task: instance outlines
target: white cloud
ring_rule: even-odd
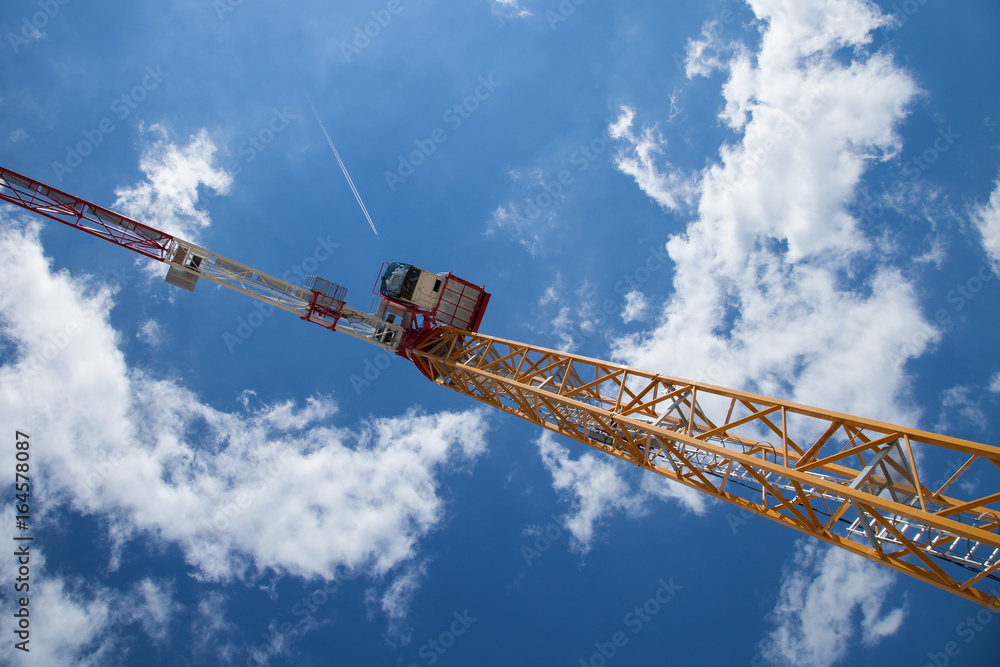
[[[87,591],[81,582],[70,582],[47,571],[44,553],[36,543],[30,547],[30,589],[21,593],[27,593],[30,625],[26,654],[13,645],[22,638],[15,639],[16,620],[13,616],[15,610],[6,606],[0,618],[0,629],[6,640],[0,643],[0,662],[13,665],[105,665],[114,657],[114,639],[107,634],[116,597],[105,590],[100,590],[95,594]],[[13,557],[0,560],[0,574],[5,582],[13,582],[16,576],[17,560]],[[5,525],[14,525],[14,509],[5,509],[2,514]],[[13,603],[16,598],[7,598]]]
[[[550,432],[545,432],[536,441],[545,467],[553,475],[553,486],[558,492],[565,493],[573,499],[573,512],[566,517],[566,527],[572,537],[574,549],[583,553],[588,552],[594,539],[596,523],[611,513],[636,509],[636,501],[629,497],[627,484],[622,480],[610,459],[584,454],[575,460],[571,458],[569,450],[558,443]]]
[[[147,635],[156,643],[162,643],[166,641],[169,635],[169,625],[174,615],[182,609],[180,605],[173,600],[173,583],[158,583],[149,578],[144,578],[135,588],[135,597],[136,602],[131,611],[132,619],[140,624]]]
[[[963,426],[970,426],[984,432],[988,422],[987,417],[982,405],[983,396],[980,390],[976,390],[968,386],[956,386],[944,391],[941,401],[941,411],[935,427],[940,432],[944,433]]]
[[[994,272],[1000,275],[1000,179],[998,179],[988,202],[974,209],[972,219],[981,236],[982,245],[993,265]]]
[[[993,376],[990,381],[989,390],[994,393],[1000,393],[1000,372],[999,372]]]
[[[634,492],[618,472],[621,464],[603,454],[584,453],[574,459],[570,450],[559,443],[551,432],[546,431],[536,441],[543,463],[553,478],[553,489],[571,499],[572,511],[565,516],[565,527],[571,535],[572,550],[585,554],[589,551],[596,537],[597,527],[605,517],[618,513],[638,516],[646,512],[650,499],[675,500],[688,510],[702,515],[706,510],[707,499],[703,494],[649,473],[644,473],[638,490]]]
[[[723,70],[735,55],[743,52],[744,47],[739,43],[724,39],[722,35],[723,23],[718,19],[714,19],[704,23],[700,37],[689,39],[686,49],[686,55],[684,63],[685,76],[690,79],[696,76],[710,76],[714,71]]]
[[[0,663],[14,665],[70,665],[95,666],[126,664],[128,653],[121,640],[126,628],[138,624],[155,643],[167,642],[169,623],[182,608],[174,601],[172,584],[144,579],[122,591],[84,581],[78,577],[65,577],[49,569],[45,553],[36,541],[30,546],[30,590],[20,592],[29,599],[30,634],[27,653],[16,649],[13,641],[0,642]],[[7,637],[15,637],[16,622],[12,609],[0,616],[0,631]],[[0,575],[7,581],[14,581],[16,560],[11,558],[0,561]],[[3,517],[8,526],[14,523],[13,510],[4,510]]]
[[[742,138],[721,145],[718,159],[694,178],[686,178],[672,165],[653,160],[665,144],[654,127],[634,131],[635,111],[626,107],[609,129],[624,153],[618,168],[634,177],[646,195],[666,209],[680,212],[691,198],[696,212],[683,233],[672,236],[666,246],[674,266],[674,292],[660,308],[655,330],[615,341],[615,356],[627,364],[720,384],[745,388],[846,412],[876,414],[889,421],[916,420],[907,397],[906,360],[921,354],[940,336],[923,318],[913,286],[888,262],[868,275],[857,273],[856,264],[870,253],[874,241],[864,236],[848,209],[870,162],[889,159],[901,149],[896,130],[919,89],[886,53],[866,54],[872,31],[888,23],[873,4],[860,0],[758,0],[749,3],[758,18],[762,37],[754,53],[740,47],[723,67],[728,71],[720,118]],[[846,46],[852,54],[846,63],[840,51]]]
[[[544,211],[531,202],[526,209],[522,210],[517,203],[511,202],[496,208],[490,218],[487,235],[491,235],[498,231],[504,231],[512,237],[530,254],[534,256],[538,255],[542,249],[542,231],[551,225],[552,211]]]
[[[139,327],[136,338],[145,344],[151,347],[158,347],[164,343],[164,334],[163,327],[153,319],[149,319]]]
[[[897,130],[920,90],[886,51],[869,53],[872,32],[891,23],[867,0],[749,0],[761,38],[753,47],[722,43],[711,26],[688,45],[688,76],[725,72],[719,118],[737,137],[719,146],[718,159],[690,177],[664,159],[667,140],[655,125],[635,129],[638,111],[626,107],[608,130],[619,139],[619,170],[633,177],[646,195],[666,210],[690,217],[686,229],[670,238],[666,247],[674,266],[673,294],[660,306],[654,329],[614,341],[614,357],[629,365],[896,422],[917,423],[919,415],[909,402],[906,361],[922,354],[941,336],[923,317],[915,288],[892,263],[910,264],[879,239],[880,229],[868,236],[851,212],[870,165],[893,159],[902,149]],[[881,615],[881,603],[892,580],[889,572],[839,550],[821,552],[818,543],[802,547],[774,614],[778,628],[763,642],[764,652],[773,660],[805,665],[829,665],[841,659],[857,626],[851,616],[860,607],[862,640],[873,643],[898,630],[904,616],[900,609]]]
[[[412,629],[406,622],[413,599],[426,577],[428,561],[424,560],[420,563],[407,566],[396,577],[380,597],[373,589],[368,592],[367,598],[368,604],[377,604],[388,621],[386,636],[393,645],[405,645],[411,643]]]
[[[856,644],[855,615],[860,612],[861,644],[870,647],[899,631],[905,616],[905,608],[900,606],[883,613],[887,595],[896,578],[890,570],[867,561],[859,556],[809,540],[799,540],[794,562],[796,570],[786,573],[776,606],[769,618],[775,627],[760,644],[764,659],[773,664],[812,667],[828,667],[842,661]]]
[[[534,317],[535,323],[531,329],[538,334],[555,336],[556,342],[551,345],[557,350],[569,352],[576,350],[588,340],[598,336],[604,337],[606,330],[606,325],[617,312],[617,307],[611,299],[599,302],[597,298],[597,289],[585,279],[572,289],[566,289],[561,275],[557,273],[553,283],[546,288],[537,303],[538,307]]]
[[[651,498],[657,498],[663,501],[673,500],[678,502],[684,510],[700,516],[704,515],[707,511],[712,499],[702,492],[654,474],[648,474],[644,473],[641,479],[640,488],[638,495],[644,504]]]
[[[628,145],[619,150],[615,157],[615,165],[623,173],[633,177],[640,188],[651,198],[662,206],[665,210],[674,211],[690,208],[696,193],[696,184],[692,177],[668,165],[658,165],[657,158],[665,152],[666,142],[656,127],[646,127],[638,136],[631,130],[635,112],[632,108],[623,105],[619,119],[609,126],[609,136]]]
[[[515,189],[520,193],[520,200],[512,199],[496,208],[488,221],[486,235],[491,236],[501,231],[514,240],[530,254],[536,256],[543,252],[546,235],[555,227],[558,206],[566,195],[567,188],[554,177],[548,178],[545,170],[541,168],[534,168],[524,171],[515,169],[508,172]]]
[[[44,614],[36,612],[31,624],[30,656],[22,656],[20,651],[11,651],[9,642],[5,642],[3,652],[8,654],[7,658],[21,658],[23,664],[45,664],[104,665],[114,656],[114,642],[106,633],[115,597],[101,594],[89,599],[84,593],[73,591],[61,577],[43,579],[32,588],[31,603],[37,611],[44,610]],[[5,618],[5,635],[12,636],[12,630]]]
[[[114,330],[106,319],[112,303],[110,290],[62,273],[53,274],[38,242],[36,225],[21,229],[6,219],[0,233],[0,334],[13,354],[0,365],[0,422],[21,424],[49,446],[36,452],[39,470],[46,471],[44,512],[75,511],[102,516],[109,525],[113,561],[135,535],[178,546],[197,578],[224,580],[271,569],[305,577],[333,578],[343,571],[382,574],[414,557],[419,540],[440,521],[444,507],[438,492],[442,472],[473,460],[485,449],[480,412],[425,414],[413,410],[398,417],[372,420],[353,430],[331,424],[337,408],[328,397],[314,397],[300,407],[286,401],[228,413],[205,403],[183,385],[127,368]],[[52,336],[72,326],[61,348],[50,343]],[[53,352],[39,368],[30,362]]]
[[[196,613],[192,616],[191,627],[192,633],[195,637],[197,653],[206,654],[211,648],[219,659],[221,664],[230,664],[235,653],[235,645],[223,638],[237,629],[235,625],[226,620],[226,596],[218,591],[210,591],[198,604]]]
[[[215,166],[215,145],[205,128],[190,137],[186,146],[179,147],[168,139],[168,132],[162,125],[154,124],[146,131],[152,135],[152,142],[144,151],[139,165],[145,176],[145,180],[135,185],[116,189],[117,198],[112,209],[141,222],[197,244],[200,231],[211,224],[207,211],[198,209],[199,187],[203,185],[221,194],[227,193],[232,183],[232,176],[223,169]]]
[[[533,15],[531,11],[526,8],[522,5],[522,0],[493,0],[491,5],[495,13],[505,18],[527,18]]]
[[[650,304],[648,300],[643,293],[633,289],[625,295],[625,305],[621,314],[622,318],[625,323],[629,323],[633,321],[644,319],[649,308]]]

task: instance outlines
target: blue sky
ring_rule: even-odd
[[[313,273],[348,287],[348,303],[365,310],[382,261],[409,262],[486,285],[493,295],[482,332],[995,444],[1000,440],[1000,355],[996,348],[1000,286],[1000,89],[996,84],[1000,8],[993,2],[822,0],[614,3],[532,0],[302,2],[289,6],[231,0],[117,4],[15,0],[0,23],[0,164],[276,275]],[[189,295],[164,284],[161,271],[117,247],[5,207],[0,216],[0,424],[31,433],[34,487],[31,658],[12,646],[12,559],[0,565],[2,661],[14,664],[367,665],[921,664],[989,665],[1000,651],[995,614],[774,525],[740,515],[429,384],[410,364],[205,283]],[[311,97],[380,233],[374,236],[309,106]],[[950,475],[956,464],[930,456],[925,474]]]

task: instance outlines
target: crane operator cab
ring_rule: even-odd
[[[377,285],[377,293],[383,297],[378,310],[378,315],[391,322],[400,317],[408,328],[415,328],[413,322],[416,315],[430,316],[432,321],[423,326],[438,324],[469,331],[477,332],[491,295],[482,288],[448,273],[435,274],[410,264],[393,262],[384,264],[384,269]]]

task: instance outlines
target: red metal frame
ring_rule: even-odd
[[[343,301],[334,301],[334,303],[340,303],[340,307],[335,310],[318,303],[321,294],[318,290],[313,290],[313,297],[309,305],[309,311],[300,319],[313,322],[331,330],[334,331],[342,313]],[[314,315],[322,319],[322,322],[313,319]]]
[[[448,287],[452,282],[460,284],[463,288],[458,292],[461,296],[466,289],[474,290],[480,295],[476,302],[475,309],[470,312],[475,313],[475,317],[469,324],[468,331],[477,332],[491,295],[485,291],[484,287],[475,285],[475,284],[460,278],[450,273],[445,278],[445,282],[441,289],[441,296],[439,302],[444,300],[445,296],[448,292]],[[440,304],[432,313],[435,319],[440,320],[437,313],[440,309]]]
[[[8,169],[0,167],[0,201],[5,201],[156,260],[166,263],[174,239],[171,235]],[[468,331],[477,332],[491,296],[481,287],[449,273],[445,275],[438,304],[432,312],[382,296],[408,313],[405,322],[406,332],[397,353],[408,358],[410,349],[429,335],[458,321],[464,324],[465,320],[438,312],[443,299],[457,310],[474,316],[468,327]],[[321,292],[313,290],[314,294],[304,318],[334,331],[342,313],[319,302]],[[460,301],[468,289],[479,294],[473,312],[461,307],[457,301],[445,298],[450,294]],[[372,291],[378,295],[379,281],[390,262],[384,262]]]
[[[434,332],[445,327],[467,330],[463,327],[452,326],[451,322],[442,322],[438,312],[441,303],[431,312],[392,298],[382,296],[379,292],[379,282],[391,262],[385,261],[382,265],[373,287],[373,293],[382,299],[390,302],[407,313],[405,334],[402,342],[397,351],[398,355],[409,358],[409,350]],[[450,284],[455,283],[462,287],[456,293],[461,294],[467,289],[474,290],[480,294],[475,307],[475,318],[469,325],[468,331],[478,332],[491,295],[482,287],[449,273],[443,276],[440,299],[444,299]]]
[[[381,280],[384,275],[386,270],[390,264],[388,261],[384,261],[381,267],[376,276],[376,280],[373,286],[372,292],[373,294],[381,297],[382,296],[379,291],[379,285]]]
[[[483,291],[481,301],[478,307],[478,314],[475,320],[470,327],[470,331],[474,332],[478,332],[484,315],[491,298],[491,294],[487,292]]]
[[[0,166],[0,200],[7,202],[65,224],[161,262],[166,261],[168,252],[173,236],[72,195]]]

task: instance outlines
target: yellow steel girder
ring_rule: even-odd
[[[985,465],[994,475],[1000,466],[1000,448],[734,390],[689,381],[576,355],[443,327],[414,347],[409,354],[422,372],[440,384],[613,456],[984,605],[1000,609],[997,587],[985,588],[1000,577],[1000,492],[960,498],[944,494],[949,488],[975,489],[974,477]],[[969,460],[937,488],[923,482],[914,454],[915,446],[958,452]]]

